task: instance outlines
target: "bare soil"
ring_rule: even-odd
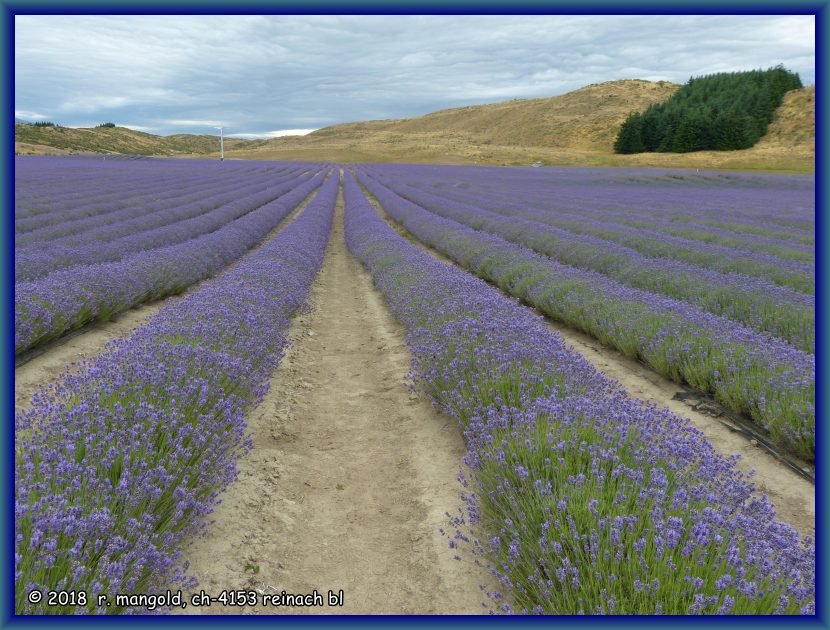
[[[754,471],[753,480],[757,491],[768,496],[775,509],[779,519],[798,530],[802,536],[815,536],[815,486],[772,455],[741,435],[733,432],[714,417],[692,408],[683,401],[674,399],[676,394],[685,392],[674,382],[656,373],[646,366],[612,348],[605,347],[587,334],[545,317],[550,329],[558,333],[569,347],[583,355],[597,370],[620,383],[632,396],[671,411],[682,418],[687,418],[701,431],[716,450],[727,457],[735,453],[741,455],[736,467],[745,472]],[[447,264],[456,265],[453,261],[419,241],[387,215],[375,199],[369,195],[369,199],[386,222],[402,236],[430,255]]]
[[[185,554],[203,590],[214,596],[224,589],[257,589],[261,592],[301,594],[344,590],[343,607],[291,608],[259,605],[242,609],[217,605],[200,609],[190,606],[181,612],[193,614],[239,614],[315,613],[334,614],[471,614],[484,612],[480,583],[489,585],[489,574],[471,563],[456,561],[439,531],[460,503],[457,474],[465,449],[456,426],[403,385],[411,360],[403,329],[393,318],[367,272],[347,250],[344,237],[341,198],[322,268],[310,293],[311,311],[296,317],[290,330],[291,346],[272,378],[266,398],[248,417],[255,448],[239,462],[239,479],[224,494],[205,538],[194,541]]]

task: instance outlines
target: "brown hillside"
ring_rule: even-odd
[[[120,127],[73,128],[63,127],[42,127],[24,124],[15,124],[16,150],[21,153],[33,152],[30,147],[40,145],[59,149],[64,153],[117,153],[164,156],[205,154],[218,150],[219,136],[179,134],[164,137]],[[264,141],[251,141],[235,139],[225,139],[225,150],[243,147],[251,148],[262,145]]]
[[[809,86],[796,90],[792,90],[786,94],[781,105],[778,109],[766,135],[757,143],[755,148],[762,149],[766,147],[795,147],[804,148],[808,147],[814,150],[815,144],[815,86]]]
[[[351,123],[329,127],[310,134],[301,144],[318,139],[356,140],[365,143],[375,134],[377,141],[400,141],[406,137],[442,135],[448,139],[482,145],[490,144],[521,147],[556,147],[591,150],[611,150],[619,126],[631,111],[642,111],[652,104],[664,101],[679,88],[675,84],[637,80],[623,80],[590,85],[564,95],[546,98],[514,100],[500,103],[443,110],[413,119]]]
[[[630,111],[644,111],[649,105],[667,99],[679,86],[636,80],[625,80],[592,85],[558,97],[517,101],[445,110],[412,119],[373,121],[335,125],[302,137],[273,139],[253,150],[235,150],[229,154],[244,159],[279,159],[326,160],[346,162],[384,161],[467,164],[526,165],[538,160],[547,165],[617,166],[644,166],[797,172],[812,172],[814,168],[814,87],[795,90],[786,95],[767,136],[755,148],[739,151],[703,151],[683,154],[657,153],[619,155],[612,153],[612,145],[620,125]]]
[[[252,141],[225,139],[226,157],[233,159],[273,159],[352,162],[418,162],[462,164],[527,165],[539,159],[545,165],[626,166],[646,166],[806,172],[814,171],[815,141],[815,88],[811,86],[790,92],[785,97],[766,136],[754,147],[744,151],[615,155],[611,149],[620,124],[631,111],[642,111],[652,104],[666,100],[679,86],[664,82],[625,80],[591,85],[558,97],[521,100],[444,110],[416,118],[348,123],[326,127],[306,136]],[[119,128],[71,129],[16,125],[16,151],[46,153],[49,146],[58,152],[111,152],[210,157],[218,156],[218,137],[180,134],[164,137]]]

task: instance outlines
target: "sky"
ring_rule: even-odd
[[[67,126],[84,127],[109,122],[152,133],[219,133],[214,127],[223,126],[228,136],[265,137],[301,133],[340,122],[411,117],[446,108],[508,100],[560,95],[592,83],[631,78],[685,83],[691,76],[770,67],[780,64],[799,74],[805,86],[815,82],[815,16],[176,16],[64,16],[20,15],[15,16],[15,118],[32,122],[49,120]]]

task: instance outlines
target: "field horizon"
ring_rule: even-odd
[[[513,100],[441,110],[413,118],[350,122],[322,128],[307,135],[255,140],[225,138],[225,159],[240,160],[335,161],[343,163],[384,162],[516,166],[528,166],[537,161],[544,166],[589,166],[681,168],[792,173],[813,173],[815,168],[815,85],[788,91],[765,135],[753,148],[735,151],[700,151],[689,153],[666,153],[614,154],[612,147],[618,129],[628,114],[669,98],[680,87],[674,83],[627,79],[593,84],[559,96]],[[40,127],[27,124],[15,124],[15,154],[127,153],[163,157],[218,157],[218,136],[185,134],[160,136],[124,128],[86,128]]]

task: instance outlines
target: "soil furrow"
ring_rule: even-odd
[[[236,614],[316,613],[339,614],[454,614],[483,612],[480,584],[489,584],[489,574],[470,562],[455,561],[439,528],[447,523],[445,512],[454,512],[460,504],[460,486],[455,478],[466,448],[454,424],[403,384],[411,362],[403,328],[395,321],[362,265],[347,251],[343,229],[342,195],[322,267],[310,294],[311,311],[296,316],[290,331],[292,344],[272,378],[266,398],[248,417],[255,448],[239,462],[239,479],[224,494],[205,538],[196,540],[185,553],[202,589],[213,596],[224,589],[256,589],[268,593],[343,592],[343,607],[291,608],[259,605],[242,609],[217,605],[200,609],[189,606],[183,613]]]

